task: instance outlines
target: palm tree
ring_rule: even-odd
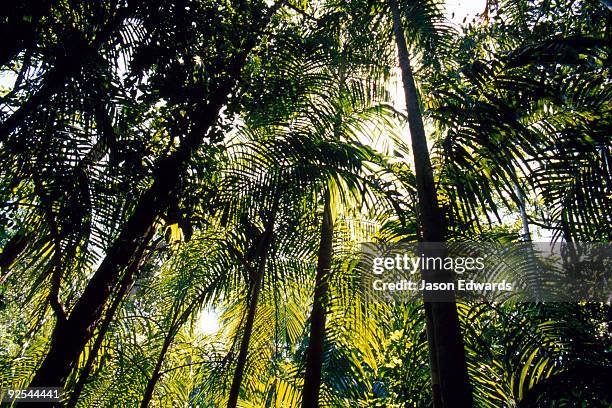
[[[397,0],[389,0],[393,23],[393,27],[403,81],[415,168],[415,173],[419,206],[419,219],[422,230],[422,237],[425,242],[443,242],[445,237],[443,216],[439,208],[433,173],[416,85],[410,62],[399,6]],[[426,313],[429,332],[432,374],[432,385],[434,406],[447,406],[468,407],[472,406],[471,388],[468,377],[463,344],[455,302],[426,302]],[[423,271],[424,276],[442,273],[439,271]]]
[[[324,193],[324,199],[319,248],[312,310],[310,320],[310,328],[308,348],[306,354],[306,364],[302,402],[302,407],[317,407],[318,405],[324,354],[324,349],[326,318],[329,293],[329,281],[331,273],[333,245],[333,217],[330,200],[330,192]]]
[[[31,20],[25,7],[6,8],[2,27],[13,30],[0,69],[17,79],[12,89],[0,90],[4,136],[0,137],[0,337],[0,388],[17,388],[50,382],[64,385],[67,406],[163,405],[271,407],[276,406],[494,406],[610,405],[609,305],[597,303],[519,304],[476,302],[371,302],[361,279],[370,272],[361,243],[370,241],[383,247],[419,241],[521,242],[527,223],[536,242],[542,229],[567,242],[610,240],[610,154],[609,10],[599,2],[491,1],[483,15],[455,31],[445,24],[437,1],[287,3],[276,13],[262,2],[155,1],[87,3],[35,1]],[[551,263],[534,251],[528,263],[518,253],[508,252],[496,271],[525,269],[537,278]],[[389,80],[399,51],[407,114],[390,107]],[[219,318],[214,334],[205,327],[207,309]],[[402,135],[404,118],[411,131],[412,149]],[[569,251],[562,265],[577,261],[577,253]]]
[[[228,408],[235,408],[237,404],[248,353],[250,341],[263,279],[267,260],[270,253],[270,248],[274,238],[274,227],[276,220],[276,216],[278,209],[279,200],[276,196],[270,212],[269,219],[265,220],[265,229],[259,237],[254,255],[257,263],[248,270],[250,277],[250,282],[248,296],[248,309],[244,329],[244,334],[240,344],[240,348],[227,404]],[[246,266],[250,266],[250,259],[247,259]]]
[[[241,154],[231,153],[237,157],[245,156],[248,170],[242,169],[231,170],[230,175],[236,172],[230,179],[242,186],[248,185],[238,175],[253,174],[253,185],[257,190],[269,180],[276,183],[265,196],[279,197],[284,213],[297,204],[299,205],[288,213],[300,215],[301,196],[305,200],[312,196],[310,190],[319,186],[322,182],[339,185],[343,179],[351,186],[359,179],[355,172],[362,166],[361,161],[372,160],[371,152],[340,143],[314,139],[307,128],[299,130],[292,126],[285,130],[288,134],[283,137],[281,132],[273,139],[261,138],[251,145],[243,146]],[[306,372],[311,372],[313,376],[305,378],[305,383],[321,375],[324,354],[325,322],[329,292],[328,283],[330,276],[333,231],[331,200],[328,192],[324,201],[322,234],[319,238],[319,244],[314,292],[313,309],[310,320],[310,330],[309,345],[306,352]],[[243,373],[247,360],[247,355],[258,303],[251,293],[257,288],[253,280],[261,281],[264,277],[264,264],[258,263],[256,272],[249,267],[250,258],[260,252],[256,251],[243,259],[240,263],[250,270],[250,280],[247,312],[231,388],[228,405],[237,404]],[[300,233],[303,240],[306,235],[306,230],[299,222],[284,215],[283,220],[289,231],[298,228],[293,234]],[[286,234],[276,238],[276,240],[294,242]],[[261,163],[272,166],[267,170],[271,175],[262,172]],[[258,236],[258,232],[250,232],[248,236]],[[318,361],[317,365],[313,364],[313,360]],[[251,231],[258,231],[253,226]],[[328,179],[335,180],[334,184]]]
[[[386,54],[386,48],[380,48],[377,44],[364,40],[361,28],[364,22],[362,16],[351,10],[351,3],[339,6],[334,4],[327,5],[329,15],[321,17],[324,30],[317,34],[323,37],[330,45],[328,60],[334,65],[325,68],[329,76],[332,104],[328,115],[322,116],[331,126],[324,130],[332,141],[356,140],[355,128],[348,127],[345,122],[349,122],[354,126],[367,119],[359,117],[359,111],[368,109],[371,101],[358,94],[365,88],[375,88],[382,75]],[[329,282],[332,277],[332,270],[334,231],[334,215],[335,211],[332,207],[332,196],[339,196],[341,192],[336,191],[333,185],[329,184],[322,187],[321,197],[323,206],[313,301],[305,360],[304,387],[302,395],[302,407],[319,407],[321,382],[324,366],[326,330],[326,317],[330,310],[330,300],[332,295]],[[365,72],[362,78],[356,79],[360,72]],[[374,98],[378,95],[370,95]]]
[[[227,74],[214,87],[205,106],[198,106],[193,116],[198,118],[191,131],[174,153],[160,161],[156,167],[154,181],[136,205],[131,216],[122,228],[116,241],[108,250],[104,259],[73,308],[69,318],[58,321],[52,337],[50,349],[31,382],[31,386],[48,385],[62,386],[91,335],[94,327],[100,318],[104,306],[110,293],[127,265],[132,261],[135,254],[148,244],[154,232],[153,224],[156,217],[168,207],[173,193],[179,184],[185,165],[202,141],[208,130],[213,124],[220,110],[225,104],[229,93],[240,73],[251,50],[256,45],[254,36],[250,35],[246,41],[226,63],[225,71]],[[254,31],[258,31],[265,27],[274,11],[279,7],[280,3],[261,17],[261,21],[255,22]]]

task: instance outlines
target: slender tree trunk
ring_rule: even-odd
[[[197,305],[201,304],[204,300],[206,293],[203,293],[181,313],[180,307],[178,305],[174,312],[168,330],[168,332],[164,339],[161,350],[152,374],[147,383],[141,404],[142,408],[148,407],[152,399],[155,388],[159,380],[163,374],[161,370],[168,350],[174,339],[183,325],[191,315]]]
[[[161,376],[161,369],[167,352],[169,348],[176,333],[171,327],[169,332],[164,339],[164,342],[153,371],[151,377],[148,382],[141,402],[141,408],[147,408],[149,405],[152,399],[156,384]]]
[[[313,306],[310,318],[311,322],[308,347],[306,351],[306,361],[304,385],[302,396],[302,407],[318,407],[324,356],[324,345],[326,333],[326,316],[329,299],[329,282],[333,252],[333,216],[331,206],[331,197],[328,185],[323,196],[324,204],[321,225],[320,243],[319,247],[313,299]],[[338,89],[338,98],[342,99],[343,89],[346,79],[346,60],[342,44],[341,36],[339,36],[337,47],[341,50],[336,74]],[[341,129],[343,118],[342,113],[339,109],[335,115],[333,129],[333,136],[336,141],[341,140]]]
[[[162,368],[165,358],[170,346],[182,327],[194,311],[198,305],[202,304],[206,296],[205,290],[201,295],[190,304],[186,309],[181,312],[180,305],[175,304],[176,308],[173,313],[171,321],[155,366],[144,392],[141,402],[141,407],[144,408],[148,407],[152,399],[155,388],[157,384],[163,375]]]
[[[326,328],[326,316],[329,293],[329,282],[333,250],[332,244],[333,240],[333,223],[329,191],[325,193],[324,208],[321,227],[320,244],[318,254],[316,277],[310,328],[309,343],[306,353],[306,365],[302,403],[302,408],[317,408],[321,382],[324,351],[324,344]]]
[[[529,223],[526,211],[526,203],[525,198],[521,190],[519,185],[515,185],[515,191],[517,195],[521,220],[523,240],[525,242],[531,242],[531,236],[529,227]]]
[[[392,13],[393,27],[403,81],[415,166],[415,173],[419,206],[419,218],[424,242],[444,242],[444,227],[443,216],[439,208],[431,163],[418,99],[418,95],[412,71],[401,17],[397,0],[388,0]],[[435,403],[442,403],[442,407],[468,408],[472,406],[472,399],[463,344],[455,301],[438,301],[425,306],[431,310],[431,319],[427,319],[428,336],[433,338],[428,342],[433,361],[432,368],[432,383]],[[440,384],[440,397],[436,396],[435,372],[437,371]]]
[[[193,130],[174,153],[160,162],[155,170],[153,184],[139,199],[131,216],[123,226],[117,239],[109,249],[104,259],[73,308],[69,318],[54,328],[51,338],[50,349],[31,382],[29,387],[62,387],[98,323],[105,305],[121,274],[133,260],[136,253],[147,245],[156,218],[166,210],[178,191],[183,173],[193,153],[201,144],[208,131],[214,123],[230,92],[236,82],[249,54],[259,37],[253,34],[244,40],[242,51],[237,54],[227,68],[227,74],[211,94],[207,103],[199,108],[193,116],[196,121]],[[279,2],[266,15],[258,29],[263,29],[272,15],[283,2]]]
[[[96,338],[85,365],[81,371],[80,371],[78,380],[74,388],[71,393],[70,398],[66,405],[67,408],[73,408],[75,407],[82,392],[93,367],[93,364],[103,343],[103,341],[117,310],[122,303],[123,298],[131,286],[129,283],[128,285],[122,286],[115,299],[108,310],[101,324]]]
[[[4,246],[0,255],[0,284],[2,284],[10,274],[9,270],[11,266],[27,246],[29,242],[29,238],[25,233],[20,231],[10,238]]]
[[[250,272],[251,278],[251,283],[249,291],[248,310],[238,357],[230,391],[227,408],[236,408],[242,381],[246,365],[250,340],[252,333],[255,316],[266,264],[269,254],[273,238],[275,220],[278,202],[276,202],[272,211],[271,219],[267,223],[266,229],[263,233],[259,242],[256,254],[258,261],[258,265],[254,272]]]
[[[237,405],[243,377],[248,355],[248,349],[252,332],[254,320],[256,313],[257,304],[260,292],[261,278],[258,271],[254,281],[251,285],[249,297],[247,317],[241,342],[240,349],[234,374],[230,391],[227,407],[230,408],[235,408]]]

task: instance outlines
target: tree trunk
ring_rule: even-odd
[[[161,376],[161,369],[167,352],[171,344],[173,339],[176,332],[171,327],[170,331],[166,336],[163,344],[151,377],[147,383],[143,398],[141,401],[141,408],[147,408],[149,404],[152,399],[156,384]]]
[[[51,338],[50,349],[31,382],[29,387],[62,387],[98,323],[105,305],[119,278],[140,250],[146,246],[149,241],[155,219],[166,210],[176,194],[184,171],[193,153],[201,144],[225,104],[229,93],[236,82],[249,54],[259,37],[253,34],[244,41],[242,51],[237,54],[227,68],[227,73],[205,105],[199,107],[194,115],[195,121],[192,133],[188,134],[177,150],[170,156],[160,161],[154,173],[154,183],[139,199],[131,216],[121,229],[119,236],[109,249],[104,259],[73,308],[69,318],[54,328]],[[257,29],[261,29],[265,27],[273,13],[282,3],[278,2],[270,11]]]
[[[325,193],[324,208],[321,229],[320,244],[318,254],[316,277],[310,328],[309,343],[306,353],[306,365],[302,403],[302,408],[317,408],[321,382],[324,351],[324,344],[326,327],[326,316],[329,292],[329,282],[333,250],[332,244],[333,240],[333,223],[329,191]]]
[[[71,393],[69,401],[66,404],[66,408],[74,408],[92,370],[94,361],[102,345],[104,338],[117,311],[122,303],[124,296],[132,287],[133,282],[138,269],[145,262],[146,257],[141,254],[129,268],[128,272],[124,276],[120,283],[118,292],[113,302],[110,306],[105,315],[99,330],[98,334],[90,352],[85,365],[81,371],[77,382]]]
[[[437,197],[432,168],[418,99],[418,95],[412,71],[403,27],[397,0],[388,0],[392,13],[393,25],[406,101],[409,126],[412,142],[419,209],[419,218],[423,241],[438,243],[444,241],[444,227],[443,216],[438,206]],[[472,399],[463,344],[455,301],[430,302],[426,307],[426,315],[430,307],[431,319],[427,319],[430,353],[433,357],[432,372],[433,400],[443,407],[467,408],[472,406]],[[440,397],[436,395],[435,372],[439,374],[440,388]],[[425,271],[429,273],[437,271]]]
[[[526,211],[526,201],[522,191],[518,183],[515,187],[515,191],[518,199],[518,203],[521,221],[522,229],[522,237],[524,242],[531,242],[531,236],[529,226],[529,222]]]
[[[126,291],[132,286],[129,284],[121,288],[106,314],[100,328],[85,365],[79,374],[79,377],[75,386],[71,393],[69,401],[66,404],[66,408],[73,408],[75,407],[82,392],[93,367],[94,360],[96,358],[101,347],[105,336],[108,330],[116,312],[121,304]]]
[[[197,305],[199,305],[203,302],[207,292],[204,292],[181,313],[180,306],[177,306],[172,316],[167,335],[165,336],[163,344],[155,366],[151,376],[147,383],[141,404],[141,408],[145,408],[148,407],[152,399],[156,385],[163,374],[161,370],[168,350],[174,339],[183,325],[192,314]]]
[[[276,202],[272,211],[271,219],[267,223],[266,229],[261,236],[256,254],[258,260],[258,264],[254,273],[250,271],[251,280],[247,316],[245,324],[238,357],[229,396],[227,408],[236,408],[247,359],[250,340],[252,333],[255,316],[266,264],[269,254],[272,242],[277,208],[278,202]]]
[[[426,331],[428,343],[431,387],[433,407],[436,408],[443,407],[441,396],[441,389],[438,365],[436,354],[436,346],[433,327],[434,327],[432,305],[430,302],[424,302],[424,308],[426,321]]]
[[[25,232],[20,231],[10,238],[4,246],[0,255],[0,284],[2,284],[8,277],[10,273],[10,268],[11,266],[25,249],[29,242],[29,238]]]

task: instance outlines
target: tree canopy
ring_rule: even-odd
[[[363,295],[363,243],[395,244],[428,241],[512,243],[539,241],[609,243],[612,236],[612,84],[611,75],[612,7],[597,0],[487,0],[479,14],[460,23],[450,20],[443,0],[105,0],[9,1],[0,15],[0,390],[50,386],[63,389],[61,400],[50,405],[70,407],[484,407],[610,407],[612,368],[609,301],[496,303],[452,298],[452,302],[373,302]],[[526,266],[539,274],[538,259]]]

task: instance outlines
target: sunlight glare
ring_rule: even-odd
[[[218,332],[219,328],[219,317],[217,312],[213,310],[205,309],[201,311],[197,321],[197,329],[201,334],[206,335],[212,335]]]

